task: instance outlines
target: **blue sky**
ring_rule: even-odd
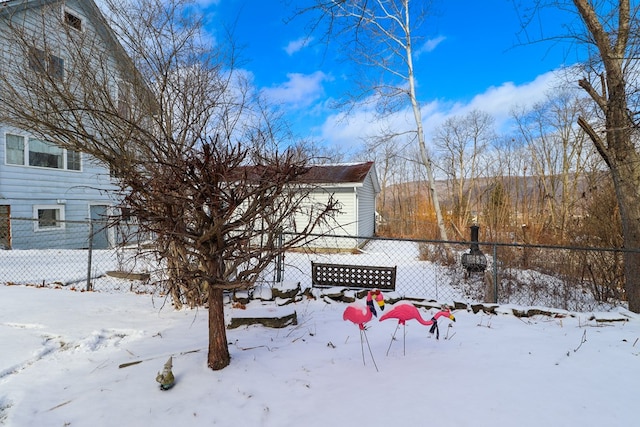
[[[550,42],[540,43],[523,43],[527,37],[522,31],[523,10],[517,13],[513,3],[529,3],[515,0],[440,0],[435,2],[434,13],[425,23],[427,41],[415,59],[419,100],[422,104],[427,135],[446,117],[475,109],[482,109],[494,115],[499,125],[505,120],[514,105],[527,105],[540,99],[555,80],[551,72],[575,61],[569,45]],[[341,97],[350,83],[344,76],[348,74],[348,65],[337,61],[340,53],[333,45],[326,46],[315,43],[320,35],[312,34],[311,43],[306,44],[305,18],[298,18],[289,23],[296,0],[279,1],[235,0],[200,0],[211,23],[212,32],[219,23],[234,27],[235,40],[242,46],[243,68],[250,72],[257,87],[274,100],[281,101],[296,124],[296,131],[304,136],[311,136],[328,145],[357,148],[359,137],[371,129],[371,115],[364,109],[354,111],[346,122],[341,112],[328,108],[329,100]],[[532,40],[539,36],[540,30],[545,37],[562,33],[562,26],[575,22],[575,16],[555,10],[538,17],[529,30]]]

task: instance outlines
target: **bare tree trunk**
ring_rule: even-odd
[[[226,327],[224,319],[223,290],[216,287],[210,287],[209,294],[208,321],[209,319],[209,332],[208,367],[213,370],[221,370],[230,364],[230,356],[227,344]]]
[[[599,11],[603,16],[599,16],[594,4],[588,0],[573,0],[602,63],[604,71],[600,76],[601,94],[587,78],[579,80],[579,85],[588,93],[605,117],[605,139],[582,117],[578,119],[578,123],[588,135],[611,171],[621,215],[624,248],[636,250],[640,248],[640,159],[640,154],[634,144],[634,140],[638,131],[630,112],[638,110],[632,105],[628,105],[627,91],[632,89],[627,86],[627,74],[637,72],[633,66],[637,61],[634,57],[635,41],[630,41],[630,26],[637,23],[630,18],[636,16],[637,11],[630,12],[630,0],[620,0],[617,5],[615,22],[600,22],[612,18],[609,9]],[[640,253],[624,252],[625,288],[630,311],[640,312]],[[617,24],[616,32],[610,33],[608,24]],[[634,32],[638,29],[634,25]]]
[[[636,151],[630,149],[624,162],[611,170],[616,192],[622,222],[623,246],[628,249],[640,249],[640,203],[637,202],[640,198],[640,157]],[[640,313],[640,253],[634,252],[624,252],[625,288],[629,309],[636,313]]]

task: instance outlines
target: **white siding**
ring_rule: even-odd
[[[374,187],[371,173],[369,173],[363,183],[362,187],[357,187],[358,197],[358,225],[357,236],[370,237],[375,234],[375,207],[376,193]]]
[[[324,234],[342,236],[359,237],[359,239],[351,238],[323,237],[309,243],[309,247],[322,248],[349,249],[359,247],[365,243],[367,238],[375,235],[375,201],[377,193],[376,188],[375,171],[373,167],[362,183],[343,184],[336,186],[325,184],[311,194],[309,203],[327,203],[329,194],[333,194],[334,198],[340,203],[340,212],[331,224],[314,231],[314,234]]]

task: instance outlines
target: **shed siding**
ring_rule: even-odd
[[[333,194],[334,198],[340,203],[340,212],[330,225],[314,230],[314,234],[324,234],[346,237],[327,237],[317,238],[309,242],[308,246],[319,248],[349,249],[362,246],[368,238],[375,234],[375,211],[376,203],[375,171],[373,167],[362,182],[336,186],[331,184],[320,184],[319,188],[310,194],[310,203],[327,204],[329,194]]]
[[[358,236],[369,237],[373,236],[375,233],[375,206],[376,195],[373,184],[371,173],[367,175],[362,187],[357,188],[358,192],[358,201],[359,205],[358,210]]]

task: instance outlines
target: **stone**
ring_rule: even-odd
[[[261,310],[248,310],[244,313],[234,313],[228,326],[228,329],[233,329],[241,326],[259,324],[266,327],[275,328],[283,328],[292,325],[297,325],[297,314],[295,310]]]

